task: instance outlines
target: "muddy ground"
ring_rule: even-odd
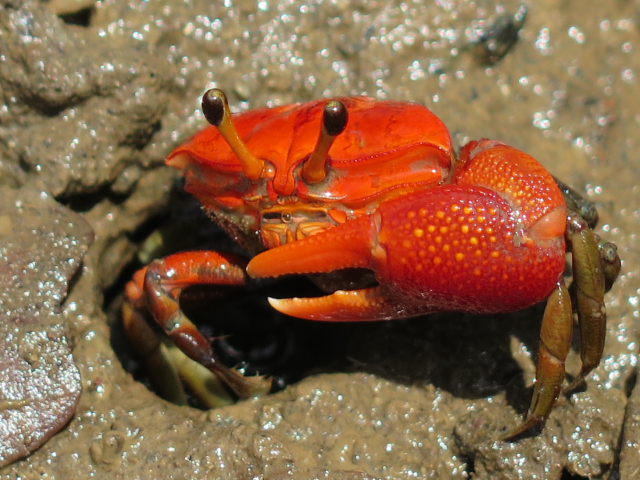
[[[588,13],[580,0],[531,2],[516,44],[499,60],[477,45],[483,35],[522,7],[518,1],[358,2],[225,1],[183,0],[174,2],[53,0],[49,2],[0,1],[0,308],[0,465],[0,478],[269,478],[363,478],[514,479],[638,478],[640,470],[640,388],[635,386],[639,326],[640,114],[640,3],[634,1],[590,2]],[[424,103],[446,122],[458,147],[473,138],[496,138],[532,154],[557,176],[597,203],[602,218],[597,232],[618,245],[624,271],[607,298],[608,332],[603,362],[589,378],[586,387],[559,402],[541,433],[511,444],[499,440],[504,432],[518,424],[527,409],[542,306],[514,314],[482,317],[444,314],[424,319],[342,328],[334,326],[300,327],[300,322],[281,318],[275,322],[294,347],[315,352],[295,373],[287,369],[298,357],[284,357],[273,376],[290,385],[275,394],[210,411],[166,403],[137,380],[146,381],[122,336],[116,312],[119,296],[144,238],[183,207],[194,209],[163,160],[171,148],[204,125],[198,98],[211,85],[227,90],[234,111],[330,96],[359,94]],[[567,366],[570,375],[579,371],[579,358],[574,348]]]

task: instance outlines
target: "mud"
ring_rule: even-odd
[[[33,246],[20,253],[21,264],[32,258],[38,268],[26,267],[30,294],[5,294],[1,331],[43,339],[32,351],[3,332],[1,363],[19,362],[18,370],[38,382],[46,377],[54,395],[43,395],[42,405],[55,413],[18,437],[1,429],[2,478],[310,478],[635,478],[638,469],[638,388],[634,380],[638,353],[640,176],[638,154],[640,134],[638,6],[633,2],[592,2],[587,16],[580,0],[532,2],[516,44],[492,66],[474,45],[504,13],[515,13],[521,4],[510,1],[407,3],[371,2],[231,2],[183,1],[171,3],[102,1],[87,10],[74,12],[75,2],[60,0],[47,4],[16,0],[0,3],[0,182],[4,210],[0,222],[3,262],[15,255],[9,245],[27,245],[20,235],[21,216],[9,210],[16,202],[36,206],[38,227],[27,230]],[[540,306],[517,314],[483,317],[448,315],[324,332],[343,341],[340,368],[310,367],[306,378],[273,395],[207,412],[171,405],[157,397],[122,368],[127,347],[118,340],[116,322],[105,315],[145,234],[180,196],[174,193],[176,174],[162,166],[167,151],[204,124],[197,96],[213,85],[227,90],[235,110],[329,96],[359,94],[424,103],[445,121],[458,145],[480,136],[498,139],[533,154],[554,174],[598,203],[601,220],[598,232],[618,245],[624,271],[606,300],[609,319],[604,358],[583,389],[560,401],[541,433],[514,443],[501,442],[501,436],[520,422],[528,404],[541,312]],[[9,399],[7,391],[23,381],[4,375],[0,380],[3,428],[28,411],[12,402],[35,405],[24,391]],[[570,375],[579,371],[579,358],[574,348],[567,363]],[[91,237],[78,212],[95,232],[95,241],[77,269]],[[73,237],[79,245],[63,255],[59,245]],[[41,311],[20,324],[26,312]]]
[[[0,399],[0,464],[5,464],[30,453],[66,424],[75,412],[81,391],[80,374],[74,363],[66,333],[70,333],[60,313],[69,283],[81,266],[81,260],[93,238],[90,227],[81,217],[60,205],[44,193],[24,188],[19,191],[0,189],[0,215],[2,246],[2,256],[0,260],[0,338]]]

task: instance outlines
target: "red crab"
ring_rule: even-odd
[[[203,96],[203,113],[211,125],[169,154],[166,163],[183,171],[187,189],[201,201],[206,212],[254,257],[247,265],[242,259],[211,251],[181,252],[156,261],[138,272],[126,288],[125,324],[135,333],[147,311],[180,349],[218,376],[241,397],[267,392],[270,382],[260,377],[247,378],[218,362],[210,343],[184,315],[178,303],[182,289],[195,284],[244,285],[250,277],[270,277],[296,273],[310,274],[330,294],[321,298],[269,300],[274,308],[290,316],[322,321],[362,321],[398,319],[444,311],[487,313],[516,311],[547,299],[541,332],[535,388],[528,417],[508,438],[518,435],[546,419],[559,395],[565,374],[564,363],[571,341],[573,320],[571,295],[564,282],[566,239],[571,250],[576,304],[581,332],[582,369],[573,384],[580,382],[600,362],[606,329],[603,295],[618,274],[619,262],[614,245],[599,241],[577,210],[590,204],[558,182],[531,156],[499,142],[485,139],[468,143],[456,158],[446,126],[422,105],[352,97],[253,110],[231,117],[225,94],[213,88]],[[374,272],[375,284],[362,287],[347,278],[343,270],[356,267]]]

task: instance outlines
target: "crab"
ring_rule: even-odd
[[[210,342],[182,312],[179,301],[182,290],[194,284],[245,285],[252,279],[306,273],[329,294],[315,298],[268,299],[272,307],[286,315],[317,321],[346,322],[400,319],[453,310],[481,314],[518,311],[545,300],[533,396],[527,416],[506,438],[514,438],[547,419],[563,387],[566,358],[571,344],[574,309],[579,323],[582,367],[571,386],[579,384],[600,362],[607,327],[603,296],[618,275],[620,262],[614,246],[591,233],[597,219],[593,205],[550,175],[532,156],[498,141],[484,139],[467,143],[456,157],[447,128],[430,110],[418,104],[350,97],[251,110],[232,117],[225,94],[214,88],[203,95],[202,111],[210,125],[170,153],[165,163],[184,172],[186,190],[198,198],[207,214],[253,257],[249,262],[237,256],[210,251],[181,252],[155,261],[137,272],[126,287],[125,326],[136,337],[149,314],[181,351],[217,376],[242,398],[267,393],[271,381],[260,376],[250,377],[220,363]],[[572,252],[573,289],[564,284],[565,252]]]

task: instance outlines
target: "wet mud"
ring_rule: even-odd
[[[504,479],[636,478],[640,470],[638,413],[640,398],[636,384],[639,321],[640,117],[640,50],[639,8],[636,2],[593,2],[587,15],[580,0],[529,2],[525,19],[519,2],[288,2],[266,1],[94,2],[14,0],[0,3],[0,402],[0,478],[310,478],[363,479],[375,478]],[[163,159],[172,148],[204,125],[198,97],[211,85],[227,90],[234,111],[333,96],[367,94],[371,97],[423,102],[448,125],[457,147],[474,138],[495,138],[530,153],[555,175],[597,203],[601,220],[597,233],[618,245],[623,271],[607,298],[608,332],[603,360],[582,389],[559,401],[542,431],[513,443],[500,438],[520,422],[529,404],[542,307],[507,315],[475,316],[443,313],[426,318],[322,330],[317,363],[310,362],[294,375],[282,374],[284,388],[277,393],[209,411],[170,404],[149,391],[118,328],[118,296],[147,235],[164,220],[194,206],[179,190],[178,175],[164,166]],[[570,376],[580,371],[579,355],[574,347],[566,366]]]

